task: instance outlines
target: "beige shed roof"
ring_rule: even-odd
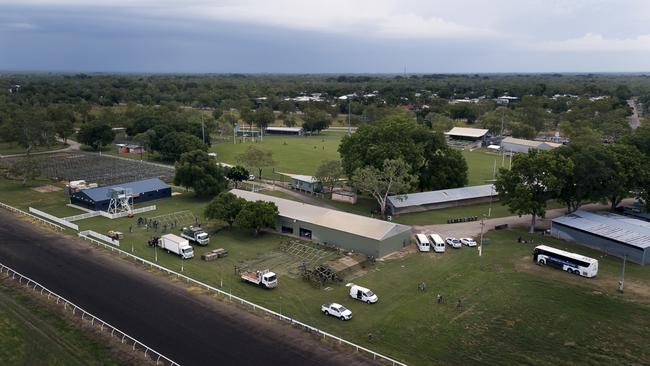
[[[489,129],[481,129],[461,127],[453,127],[450,131],[446,132],[445,131],[445,135],[456,136],[461,136],[466,137],[477,138],[482,137],[488,133]]]
[[[238,189],[234,189],[229,192],[248,201],[261,201],[274,202],[278,208],[280,216],[356,235],[376,240],[382,240],[412,229],[408,226],[394,223],[353,214],[341,211],[324,208],[299,202]]]

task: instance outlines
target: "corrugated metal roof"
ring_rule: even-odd
[[[151,191],[155,191],[171,187],[161,180],[157,178],[125,183],[116,185],[87,189],[80,191],[96,202],[108,199],[108,193],[111,188],[121,188],[130,189],[134,195],[136,195]]]
[[[287,173],[279,172],[275,172],[278,174],[282,175],[301,181],[311,183],[315,183],[319,182],[319,180],[312,176],[303,175]]]
[[[486,197],[497,194],[493,185],[490,184],[486,185],[482,185],[434,191],[411,193],[404,195],[389,196],[388,199],[393,207],[398,208],[431,204]]]
[[[596,235],[644,249],[650,247],[650,223],[640,220],[631,218],[624,216],[611,213],[595,213],[579,210],[571,214],[554,219],[551,221],[565,226],[592,233]]]
[[[394,223],[353,214],[341,211],[324,208],[299,202],[238,189],[233,189],[230,192],[249,201],[260,201],[274,202],[277,206],[279,210],[280,216],[356,235],[376,240],[382,240],[412,229],[408,226]]]
[[[519,145],[535,148],[540,148],[540,146],[545,145],[549,146],[551,148],[556,148],[562,146],[561,144],[550,142],[521,139],[510,137],[505,137],[501,143]]]
[[[273,131],[292,132],[298,132],[303,131],[303,128],[301,127],[275,127],[271,126],[273,127],[268,127],[267,126],[266,131]]]
[[[471,137],[476,138],[481,137],[487,134],[489,130],[487,129],[481,129],[461,127],[454,127],[449,131],[444,133],[447,135],[456,136]]]

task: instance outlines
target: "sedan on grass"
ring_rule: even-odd
[[[460,240],[462,244],[471,247],[475,247],[477,246],[477,242],[472,238],[461,238]]]

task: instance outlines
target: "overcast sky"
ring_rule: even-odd
[[[650,71],[650,0],[444,0],[332,0],[326,1],[296,0],[186,0],[182,1],[156,0],[0,0],[0,70],[143,72],[348,73],[389,73],[414,72],[438,73],[461,72],[625,72]]]

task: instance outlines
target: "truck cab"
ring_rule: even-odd
[[[378,302],[378,296],[368,289],[354,284],[349,282],[346,286],[350,288],[350,292],[349,293],[351,297],[360,301],[370,304]]]
[[[272,288],[277,287],[278,283],[276,274],[273,272],[266,272],[261,275],[261,283],[267,288]]]

